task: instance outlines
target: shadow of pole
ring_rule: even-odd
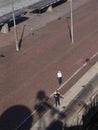
[[[70,40],[72,39],[71,32],[71,28],[70,17],[67,16],[67,25],[68,27]]]
[[[25,29],[26,25],[23,26],[23,31],[22,31],[20,39],[18,45],[19,43],[19,51],[22,45],[22,42]]]

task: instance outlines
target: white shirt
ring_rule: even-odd
[[[57,76],[59,78],[63,77],[62,76],[62,75],[61,71],[58,71]]]

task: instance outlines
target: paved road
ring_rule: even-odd
[[[7,14],[7,13],[12,11],[11,4],[11,0],[0,0],[0,16],[5,15],[3,14]],[[14,0],[14,6],[15,10],[25,7],[26,7],[37,2],[38,2],[42,0]]]
[[[0,58],[0,73],[1,71],[0,80],[0,101],[2,105],[0,107],[0,115],[3,115],[10,110],[15,110],[18,108],[21,110],[27,110],[27,114],[23,116],[25,116],[31,113],[34,109],[35,104],[39,101],[37,96],[39,91],[43,90],[47,96],[48,95],[49,95],[56,90],[59,86],[56,78],[56,74],[59,68],[62,71],[63,75],[63,81],[65,81],[78,69],[85,63],[85,59],[88,57],[92,57],[98,50],[98,27],[97,29],[98,23],[98,11],[97,13],[98,6],[98,2],[95,0],[92,1],[88,3],[84,6],[82,6],[78,9],[74,11],[74,34],[75,40],[73,46],[70,41],[70,40],[68,24],[68,19],[67,15],[66,15],[60,19],[58,19],[39,30],[36,30],[34,35],[29,34],[28,36],[23,39],[22,47],[19,53],[15,52],[14,49],[15,46],[12,44],[3,48],[0,48],[0,52],[1,52],[6,56]]]

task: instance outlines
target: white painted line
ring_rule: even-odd
[[[87,62],[83,64],[71,77],[60,86],[57,90],[59,90],[65,86],[74,76],[84,68],[87,64]],[[98,52],[97,52],[89,59],[91,60],[95,58],[98,54]],[[54,91],[50,96],[51,98],[54,94]]]
[[[59,90],[65,86],[75,75],[87,65],[87,63],[84,63],[83,66],[78,69],[73,75],[60,86],[57,90]],[[51,98],[54,94],[54,91],[50,96]]]

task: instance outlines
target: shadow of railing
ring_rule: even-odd
[[[87,106],[85,103],[83,109],[81,109],[81,112],[85,110],[84,114],[82,116],[82,124],[79,124],[79,121],[77,120],[77,124],[71,125],[71,122],[74,122],[74,117],[73,120],[69,120],[70,123],[66,122],[68,118],[68,114],[71,114],[66,112],[65,110],[61,110],[61,111],[51,103],[48,101],[50,100],[48,96],[46,96],[46,93],[42,90],[37,93],[37,98],[38,102],[35,106],[36,113],[38,116],[39,121],[38,126],[36,129],[37,130],[88,130],[98,130],[98,94],[93,97],[91,97],[91,101],[89,105]],[[21,105],[17,105],[9,108],[0,115],[0,130],[30,130],[31,128],[33,129],[34,120],[34,116],[32,114],[31,110],[25,106]],[[50,119],[51,121],[47,126],[47,123]],[[47,112],[50,112],[50,114],[48,117]],[[76,119],[79,119],[77,118],[80,115],[75,115],[77,116]],[[91,117],[90,121],[89,118],[89,117]],[[48,110],[50,111],[47,111]]]
[[[53,104],[49,103],[49,102],[48,98],[49,99],[46,95],[44,91],[40,90],[42,91],[39,91],[37,95],[37,99],[39,100],[39,104],[37,104],[36,103],[35,108],[40,120],[39,119],[38,129],[36,130],[86,130],[88,127],[88,130],[92,130],[87,126],[91,126],[91,123],[92,121],[94,126],[94,121],[95,121],[93,116],[97,114],[95,113],[98,113],[98,100],[92,100],[95,101],[90,104],[94,104],[89,107],[89,109],[86,108],[88,108],[85,103],[83,109],[88,110],[84,112],[81,119],[82,123],[78,121],[78,116],[80,115],[76,115],[75,120],[77,120],[75,124],[73,123],[71,126],[71,123],[68,124],[69,121],[67,121],[68,117],[69,116],[67,115],[71,113],[65,113],[67,112],[64,110],[60,111],[56,106],[55,108]],[[46,114],[47,110],[50,110],[51,111],[49,116],[48,119],[51,120],[51,117],[53,119],[47,127],[46,123],[47,125],[46,121],[47,122],[45,112]],[[88,123],[87,120],[89,119],[90,115],[93,115],[89,121]],[[74,122],[74,117],[72,121],[71,119],[70,121]],[[98,125],[97,128],[96,130],[98,129]],[[84,110],[82,111],[83,113],[84,111]],[[44,114],[45,116],[43,116]],[[66,118],[67,117],[67,120]]]

